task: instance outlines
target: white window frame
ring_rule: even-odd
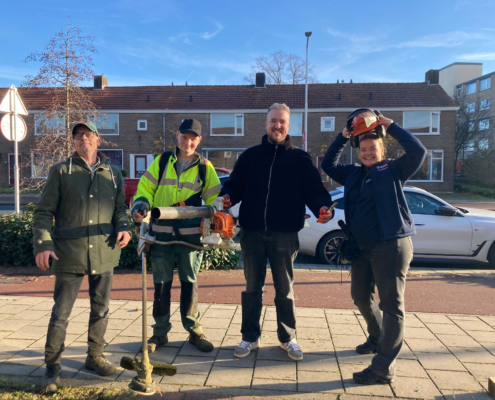
[[[432,150],[428,149],[427,151],[431,152],[430,163],[429,167],[430,175],[431,177],[432,167],[432,162],[434,159],[437,160],[441,159],[442,161],[441,179],[439,180],[411,180],[413,179],[408,180],[408,183],[412,184],[417,183],[429,183],[427,182],[433,183],[444,182],[443,177],[444,179],[444,150],[442,149],[434,149]],[[433,158],[433,152],[441,152],[443,157],[439,158],[440,157]]]
[[[474,151],[475,148],[475,144],[474,140],[469,140],[465,142],[463,150],[465,152],[470,152]]]
[[[245,119],[244,114],[222,113],[211,113],[210,116],[210,136],[213,137],[237,137],[244,136],[244,121]],[[212,129],[213,131],[213,116],[216,115],[234,115],[234,134],[213,134]],[[237,120],[239,116],[242,117],[242,125],[241,129],[242,133],[237,133],[238,126],[237,125]]]
[[[46,179],[48,175],[44,176],[33,176],[33,172],[34,164],[33,159],[34,161],[34,153],[32,150],[30,154],[31,166],[30,164],[31,179]]]
[[[335,117],[321,117],[321,131],[324,132],[328,132],[335,131]],[[328,121],[332,121],[332,128],[325,128],[325,122]]]
[[[480,100],[480,105],[479,107],[480,111],[487,110],[489,110],[491,106],[490,102],[491,104],[490,98],[487,98]],[[487,105],[483,106],[483,104],[484,103]]]
[[[137,121],[137,130],[140,131],[146,131],[148,130],[147,125],[147,120],[145,119],[140,119],[138,120]],[[140,127],[140,123],[143,123],[143,121],[145,125],[144,128],[142,128]],[[120,131],[120,126],[119,129]]]
[[[482,138],[484,139],[479,139],[477,145],[479,150],[489,150],[489,139],[487,138]]]
[[[476,110],[476,104],[475,102],[471,102],[466,104],[466,113],[469,114],[474,113]],[[472,110],[471,108],[472,106]]]
[[[468,84],[466,84],[466,95],[470,95],[476,93],[476,81]],[[470,88],[474,88],[474,91],[470,92]]]
[[[430,114],[430,121],[429,132],[421,133],[414,133],[410,132],[414,135],[430,135],[434,136],[441,135],[441,128],[440,130],[441,122],[441,112],[439,111],[423,111],[417,110],[419,111],[404,111],[403,114],[403,125],[405,125],[404,122],[405,118],[405,114],[409,112],[425,112],[425,113],[429,112]],[[432,119],[434,114],[438,114],[438,132],[432,132]],[[404,127],[404,129],[409,129],[405,127]]]
[[[111,151],[121,151],[122,155],[121,160],[122,158],[122,166],[121,170],[124,170],[124,150],[122,149],[99,149],[100,152]],[[112,165],[114,165],[113,163]]]
[[[480,79],[480,91],[482,91],[487,90],[491,88],[491,76],[483,79]],[[487,87],[483,88],[483,82],[487,82]]]
[[[35,113],[33,114],[34,120],[34,131],[35,136],[44,136],[44,134],[38,132],[38,128],[37,130],[38,125],[36,120],[38,119],[41,114],[42,113]],[[62,136],[65,133],[62,131],[58,131],[58,133],[57,134]],[[65,122],[64,120],[64,124],[65,126]]]
[[[294,133],[294,130],[291,134],[291,131],[290,133],[291,127],[289,127],[288,134],[292,137],[301,137],[303,136],[304,126],[304,113],[302,112],[294,112],[290,114],[290,118],[291,117],[297,114],[297,115],[301,115],[301,129],[300,133]],[[295,127],[296,126],[291,123],[291,125]],[[293,130],[296,128],[292,128]]]
[[[478,120],[478,131],[481,131],[486,130],[490,128],[490,119],[488,118],[482,118]],[[487,122],[486,127],[484,123],[484,122],[486,121]],[[483,129],[482,126],[482,121],[483,123]]]
[[[461,97],[462,86],[463,85],[459,86],[456,88],[457,92],[457,97]]]
[[[118,113],[103,113],[101,114],[105,116],[110,115],[117,115],[118,132],[116,133],[99,133],[100,136],[120,136],[120,114]],[[96,121],[95,121],[91,119],[89,120],[92,121],[96,126]],[[103,123],[106,121],[97,121]],[[108,149],[111,150],[113,149]]]

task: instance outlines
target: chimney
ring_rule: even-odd
[[[430,70],[425,73],[425,82],[429,85],[438,85],[439,83],[439,70],[430,69]]]
[[[266,88],[265,83],[265,73],[259,72],[257,74],[256,72],[256,77],[255,88]]]
[[[108,86],[108,82],[107,77],[106,77],[103,75],[94,75],[94,90],[102,90],[106,87]]]

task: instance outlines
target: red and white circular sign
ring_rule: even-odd
[[[27,131],[27,127],[25,121],[18,115],[9,114],[5,114],[2,118],[0,122],[0,128],[5,138],[10,141],[22,141],[26,137]]]

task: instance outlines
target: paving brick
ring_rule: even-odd
[[[488,389],[488,379],[495,376],[495,364],[484,364],[468,363],[464,363],[464,366],[474,377],[487,391]]]
[[[34,343],[34,340],[12,339],[3,339],[1,340],[0,341],[0,351],[3,353],[10,354],[14,354],[19,352],[27,348]]]
[[[231,319],[227,318],[203,318],[202,317],[201,322],[202,323],[204,328],[222,328],[226,329],[230,326]]]
[[[209,373],[214,361],[214,357],[197,357],[183,356],[179,356],[174,359],[173,365],[177,367],[177,374],[186,374],[190,375],[199,374],[206,375]]]
[[[416,360],[416,358],[415,356],[406,343],[403,343],[402,347],[398,356],[398,359],[407,359]]]
[[[177,374],[173,376],[164,376],[160,381],[161,384],[179,385],[192,386],[192,385],[197,386],[203,386],[205,383],[208,375],[204,374],[188,375],[190,374]]]
[[[409,347],[414,353],[419,352],[429,352],[444,353],[448,353],[448,350],[442,344],[439,340],[419,339],[406,339],[406,342]]]
[[[274,345],[269,345],[265,346],[263,345],[258,349],[257,354],[257,360],[264,360],[285,361],[289,361],[290,359],[288,356],[286,351],[280,348],[280,346]]]
[[[297,338],[300,339],[310,339],[312,340],[317,339],[330,340],[330,332],[328,328],[324,329],[320,328],[301,328],[297,330]]]
[[[0,363],[0,375],[17,375],[26,376],[30,374],[35,370],[39,367],[38,366],[14,364],[3,362],[4,363]]]
[[[455,323],[462,329],[466,331],[483,331],[495,333],[495,329],[485,322],[477,319],[478,320],[455,320]]]
[[[296,317],[298,318],[302,317],[317,318],[325,318],[325,313],[323,309],[311,308],[303,308],[297,307],[296,310]]]
[[[224,309],[210,308],[203,314],[202,318],[214,318],[229,319],[233,318],[235,311],[234,309]]]
[[[416,352],[415,354],[423,367],[428,370],[434,370],[457,371],[461,371],[465,372],[466,370],[456,357],[451,354],[443,353],[422,353]]]
[[[474,391],[454,390],[441,390],[443,395],[446,400],[492,400],[492,398],[487,392],[481,391]]]
[[[30,339],[37,340],[45,336],[46,334],[45,330],[41,329],[37,329],[31,326],[26,326],[14,332],[11,332],[9,336],[7,336],[8,338],[15,339]]]
[[[219,349],[219,348],[221,342],[216,342],[212,341],[212,343],[214,347],[213,351],[209,352],[202,352],[196,348],[197,347],[193,345],[187,341],[186,341],[182,347],[181,347],[179,352],[178,355],[181,356],[188,356],[211,357],[215,357]]]
[[[439,335],[439,334],[444,335],[456,335],[460,336],[465,335],[467,334],[461,329],[457,326],[453,324],[439,324],[427,323],[427,326],[434,334]]]
[[[29,326],[38,327],[43,327],[45,330],[46,331],[48,327],[50,319],[50,315],[47,315],[37,320],[33,321],[30,322]]]
[[[408,339],[428,339],[435,340],[436,338],[435,336],[429,329],[425,328],[416,328],[410,327],[412,328],[406,328],[405,333],[405,338]]]
[[[470,362],[475,363],[495,364],[495,357],[489,352],[483,348],[460,348],[452,347],[450,349],[455,356],[463,363]]]
[[[405,320],[405,322],[406,330],[413,327],[420,328],[424,328],[425,326],[425,324],[420,320],[414,316],[407,316]]]
[[[336,373],[317,371],[298,371],[298,391],[303,392],[310,392],[317,393],[321,392],[332,393],[344,393],[344,390],[340,374]]]
[[[120,331],[119,336],[124,337],[136,337],[141,338],[142,336],[142,326],[137,324],[131,324],[124,329]],[[150,327],[147,327],[147,338],[151,337],[153,334],[153,329],[150,325]]]
[[[437,387],[442,390],[457,390],[470,391],[474,390],[476,391],[481,389],[481,387],[477,381],[467,372],[442,371],[430,370],[429,374],[431,378]]]
[[[322,318],[317,318],[299,317],[301,318],[297,318],[297,323],[298,327],[303,328],[318,328],[323,329],[327,328],[327,323],[326,319]]]
[[[179,348],[173,347],[159,347],[156,351],[150,354],[149,353],[149,358],[153,360],[170,364],[174,362],[174,360],[179,352]],[[141,356],[141,352],[140,354],[137,356]]]
[[[476,331],[466,330],[467,335],[468,334],[474,339],[479,342],[494,343],[495,343],[495,329],[493,332],[481,331]]]
[[[252,369],[246,368],[237,368],[235,369],[218,367],[214,366],[211,371],[206,382],[206,386],[228,387],[245,388],[250,388],[253,373]]]
[[[299,345],[305,354],[311,353],[316,354],[323,354],[330,355],[334,354],[335,348],[334,350],[333,342],[329,340],[314,340],[302,339],[297,341]]]
[[[398,359],[396,363],[396,376],[404,377],[417,378],[428,378],[428,376],[422,365],[416,360]]]
[[[415,398],[422,399],[437,399],[441,397],[441,394],[434,384],[429,378],[421,379],[409,377],[397,376],[391,386],[397,397]]]
[[[260,340],[263,346],[264,345],[272,345],[277,346],[281,343],[280,342],[278,338],[277,332],[263,331],[262,330]]]
[[[73,323],[69,322],[67,329],[67,333],[74,334],[82,334],[88,331],[88,323],[79,323],[75,322]]]
[[[233,336],[242,334],[241,333],[241,324],[236,324],[232,323],[228,328],[226,331],[226,335]],[[224,327],[223,329],[225,329]]]
[[[140,351],[142,345],[142,341],[137,338],[133,338],[121,337],[119,336],[114,339],[105,347],[105,351],[112,352],[127,352],[136,353]]]
[[[355,349],[358,345],[362,344],[366,341],[366,337],[363,332],[363,334],[358,336],[354,336],[348,335],[349,336],[340,335],[336,335],[332,337],[334,345],[336,349]]]
[[[125,310],[121,308],[113,313],[111,316],[111,320],[118,319],[135,320],[141,316],[141,313],[135,310],[127,309],[125,309]]]
[[[49,311],[37,310],[33,310],[29,309],[24,311],[21,313],[10,316],[12,317],[9,318],[13,320],[18,319],[32,321],[38,320],[39,319],[47,315],[51,315]]]
[[[308,354],[306,353],[302,361],[297,362],[297,371],[313,371],[328,372],[339,373],[339,368],[335,356],[331,355]]]
[[[61,363],[62,370],[61,375],[62,378],[71,378],[84,367],[84,360],[78,359],[62,358]],[[46,364],[31,372],[30,376],[38,376],[43,377],[46,371]]]
[[[297,386],[296,382],[286,381],[288,380],[279,379],[271,378],[273,379],[259,378],[254,377],[252,383],[252,389],[262,389],[275,391],[288,391],[293,392],[297,390]]]
[[[122,330],[129,326],[133,321],[131,320],[116,319],[110,318],[108,322],[107,329],[118,329]]]
[[[356,335],[360,336],[364,334],[363,330],[360,325],[352,324],[335,324],[331,323],[329,325],[332,336],[337,335]]]
[[[429,314],[425,313],[414,313],[417,318],[424,323],[447,324],[453,324],[453,323],[449,318],[442,314],[437,314],[433,313]]]
[[[328,311],[330,310],[325,310],[327,315],[327,319],[329,324],[359,324],[358,320],[355,314],[354,313],[342,314],[333,314]]]
[[[54,303],[54,302],[51,298],[50,301],[46,301],[39,303],[35,304],[29,308],[31,309],[29,310],[36,310],[51,311],[53,307]]]
[[[277,321],[267,320],[266,319],[263,323],[262,328],[263,331],[272,332],[276,332],[278,327],[277,325]]]
[[[225,336],[222,342],[221,347],[223,349],[229,349],[229,351],[233,351],[239,344],[243,338],[239,335],[235,336]]]
[[[1,331],[8,331],[13,332],[17,331],[25,326],[29,324],[30,321],[26,320],[21,320],[8,318],[1,321],[0,328]]]
[[[0,309],[0,313],[3,314],[12,314],[10,315],[18,314],[31,307],[29,306],[31,305],[22,305],[9,304],[2,306]]]
[[[348,383],[344,383],[345,391],[348,394],[353,394],[370,396],[374,396],[393,397],[393,393],[390,385],[361,385]]]
[[[364,366],[370,365],[373,355],[365,354],[359,354],[352,350],[344,349],[346,350],[341,350],[337,349],[335,353],[339,364],[360,364]]]
[[[464,333],[463,335],[437,335],[437,338],[446,346],[450,348],[451,347],[476,348],[475,347],[481,348],[481,345],[471,337]]]
[[[234,350],[226,350],[220,349],[217,356],[215,360],[215,366],[223,367],[236,368],[254,368],[255,360],[257,352],[253,351],[247,356],[242,358],[238,358],[234,356]]]
[[[268,379],[296,381],[296,362],[289,359],[286,361],[258,360],[256,361],[253,378]]]
[[[5,363],[9,363],[20,364],[25,365],[40,366],[44,364],[44,350],[37,350],[27,349],[21,351],[5,362]]]

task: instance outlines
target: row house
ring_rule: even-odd
[[[301,148],[304,123],[305,85],[265,85],[264,74],[259,74],[256,85],[147,86],[119,87],[108,86],[106,76],[96,76],[94,88],[89,88],[92,100],[106,117],[98,125],[102,138],[113,144],[102,146],[101,150],[131,178],[141,176],[159,151],[173,149],[176,143],[175,133],[184,118],[195,118],[201,122],[203,137],[198,150],[217,167],[232,169],[239,155],[248,147],[258,144],[265,133],[264,124],[268,107],[275,102],[287,104],[291,109],[289,132],[295,145]],[[410,184],[432,191],[453,191],[456,105],[440,86],[426,83],[338,83],[338,84],[309,84],[307,148],[318,168],[328,146],[343,127],[350,112],[361,107],[377,109],[416,135],[428,150],[427,158],[417,174],[411,179]],[[20,88],[19,92],[29,112],[27,118],[28,136],[18,147],[23,161],[30,160],[35,136],[41,134],[35,116],[45,109],[44,88]],[[14,145],[1,137],[0,142],[0,185],[13,184]],[[23,167],[21,176],[39,178],[35,159],[27,167]],[[357,154],[347,146],[341,161],[345,163],[358,162]],[[337,185],[321,172],[323,180],[328,187]],[[396,158],[401,153],[394,149],[395,154],[387,155]],[[6,94],[7,88],[2,88],[0,96]]]

